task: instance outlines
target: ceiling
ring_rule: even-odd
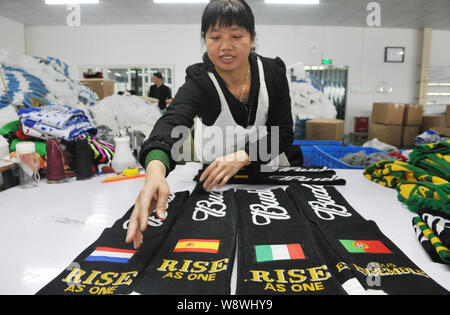
[[[263,0],[247,0],[254,13],[257,25],[324,25],[347,26],[367,26],[366,20],[368,15],[367,4],[371,2],[378,2],[381,6],[381,27],[392,28],[409,28],[420,29],[426,27],[437,29],[450,30],[450,0],[321,0],[320,5],[275,5],[265,4]],[[201,16],[205,4],[156,4],[151,0],[100,0],[100,4],[81,6],[81,25],[142,24],[200,24]],[[44,0],[0,0],[0,15],[26,25],[66,25],[66,18],[69,13],[65,5],[46,5]]]

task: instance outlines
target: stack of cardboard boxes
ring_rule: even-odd
[[[420,134],[423,117],[423,105],[390,103],[374,103],[371,120],[369,128],[369,140],[375,138],[385,143],[396,146],[414,146],[414,140],[416,136]]]
[[[306,140],[337,140],[342,141],[344,138],[344,120],[336,119],[316,119],[314,120],[308,120],[306,123]]]
[[[429,129],[432,129],[444,136],[449,137],[450,137],[450,105],[447,105],[446,111],[446,115],[436,116],[424,116],[424,120],[422,128],[422,131],[425,131]]]
[[[98,95],[100,101],[104,98],[115,94],[114,88],[114,86],[115,82],[113,80],[97,79],[83,79],[79,81],[84,85],[88,87]]]

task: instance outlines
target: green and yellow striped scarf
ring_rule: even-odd
[[[395,188],[398,193],[398,199],[406,205],[410,211],[416,212],[420,209],[425,208],[429,208],[450,213],[450,184],[446,179],[431,175],[424,170],[420,168],[404,162],[398,161],[381,161],[365,169],[363,173],[366,178],[379,184],[386,187]]]
[[[434,250],[438,255],[442,262],[446,263],[450,263],[450,251],[437,235],[434,232],[422,219],[421,217],[415,217],[413,220],[413,225],[417,227],[421,232],[418,236],[424,236],[427,240],[419,238],[419,242],[429,242],[433,246]],[[432,251],[430,248],[430,252]]]
[[[416,166],[421,168],[431,174],[442,178],[446,180],[450,180],[450,140],[441,142],[428,144],[418,145],[409,156],[409,163]]]

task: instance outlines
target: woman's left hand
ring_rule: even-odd
[[[250,163],[250,159],[248,155],[245,151],[242,150],[216,159],[211,163],[201,175],[200,180],[203,184],[204,189],[210,190],[219,183],[219,188],[223,187],[233,175],[237,173],[242,167]]]

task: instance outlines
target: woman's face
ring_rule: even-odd
[[[215,27],[210,28],[205,35],[205,40],[208,56],[215,66],[217,70],[226,71],[234,71],[247,64],[248,60],[248,57],[254,41],[251,35],[245,28],[235,25],[227,27],[225,26],[220,27],[218,22]]]

